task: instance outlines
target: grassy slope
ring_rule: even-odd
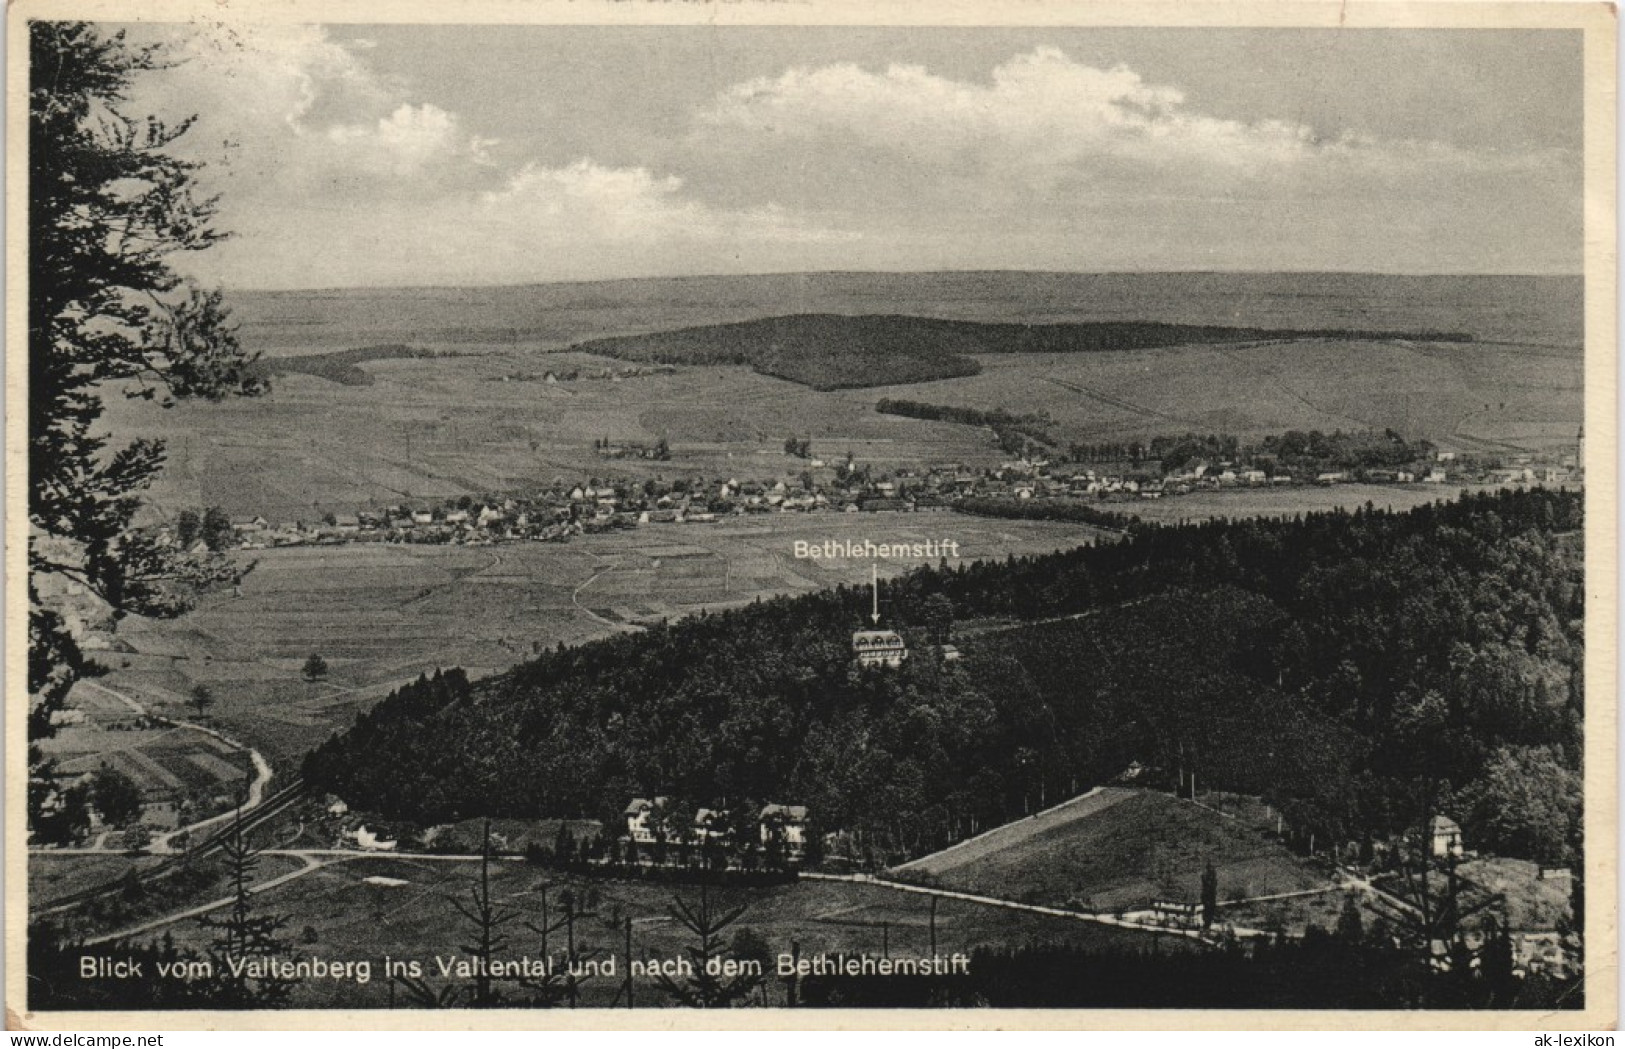
[[[1054,831],[1137,796],[1135,791],[1109,787],[1096,790],[1039,813],[1030,818],[1009,823],[940,851],[902,865],[897,870],[922,873],[934,877],[979,863],[1008,850],[1019,848]]]
[[[1218,870],[1220,900],[1317,888],[1326,881],[1315,870],[1258,831],[1166,794],[1140,793],[1106,807],[1084,811],[1079,818],[1058,822],[1037,834],[1011,842],[1010,847],[960,863],[945,864],[935,875],[943,887],[1027,902],[1080,905],[1101,910],[1133,909],[1161,898],[1192,902],[1199,900],[1202,866],[1211,860]]]

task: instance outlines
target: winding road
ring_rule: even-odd
[[[241,810],[246,814],[261,805],[275,771],[259,751],[210,727],[153,713],[131,696],[114,690],[93,680],[87,680],[82,684],[100,691],[124,704],[139,716],[149,718],[175,728],[192,730],[209,736],[236,750],[247,752],[255,772]],[[228,811],[157,835],[146,848],[154,854],[172,854],[176,851],[169,843],[177,837],[223,824],[235,816],[236,810]],[[92,849],[59,849],[52,852],[85,852],[98,851]],[[97,845],[101,844],[105,838],[97,838]]]
[[[359,859],[383,859],[452,862],[481,862],[481,855],[413,853],[401,853],[379,850],[329,849],[264,849],[255,854],[260,857],[287,857],[301,860],[302,866],[253,885],[246,890],[251,895],[257,895],[329,867]],[[116,941],[143,934],[187,919],[194,918],[231,905],[236,897],[227,896],[152,919],[132,927],[86,939],[84,944],[92,945]]]

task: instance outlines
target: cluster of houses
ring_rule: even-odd
[[[1439,484],[1466,480],[1515,484],[1571,481],[1574,470],[1525,456],[1491,467],[1456,461],[1456,452],[1437,452],[1437,459],[1403,469],[1365,468],[1301,474],[1229,461],[1193,461],[1163,475],[1154,464],[1118,472],[1025,458],[975,472],[955,463],[920,470],[903,469],[877,476],[867,467],[808,459],[799,475],[766,480],[683,478],[671,480],[591,480],[573,485],[560,481],[529,494],[472,500],[467,496],[437,505],[418,503],[327,514],[320,522],[273,522],[258,516],[232,522],[234,545],[249,548],[372,541],[389,542],[479,544],[512,540],[562,541],[574,535],[654,524],[711,523],[743,514],[917,512],[951,509],[961,499],[1066,499],[1106,503],[1178,496],[1200,491],[1349,483]],[[604,441],[611,452],[625,451]]]
[[[626,826],[623,840],[650,847],[672,844],[705,844],[709,842],[725,842],[738,832],[727,811],[710,808],[696,809],[690,826],[672,826],[668,815],[671,811],[671,799],[662,796],[654,798],[633,798],[623,812]],[[771,803],[763,806],[755,816],[754,822],[759,838],[755,843],[765,850],[781,847],[787,860],[796,861],[805,856],[810,832],[807,806]],[[733,841],[733,845],[740,846],[748,843]]]
[[[575,535],[653,524],[710,523],[745,514],[912,511],[949,508],[949,501],[938,493],[944,486],[934,476],[904,497],[909,481],[888,479],[842,488],[823,489],[803,482],[771,481],[591,481],[568,488],[557,486],[531,494],[475,501],[465,498],[437,505],[403,504],[354,512],[331,512],[318,522],[290,521],[275,523],[260,515],[232,521],[234,545],[246,549],[301,545],[334,545],[355,542],[387,542],[476,544],[510,540],[560,541]],[[174,538],[168,526],[157,529],[160,541]],[[207,546],[200,538],[191,544],[200,552]]]
[[[1445,484],[1451,477],[1441,466],[1420,470],[1371,469],[1326,471],[1298,475],[1282,470],[1269,471],[1244,464],[1197,462],[1159,476],[1147,472],[1101,473],[1086,469],[1063,475],[1051,473],[1047,462],[1007,464],[1006,470],[1028,470],[1030,479],[1012,484],[1009,494],[1021,499],[1060,496],[1091,496],[1101,499],[1154,499],[1197,492],[1244,488],[1273,488],[1308,485],[1326,486],[1343,483]]]
[[[645,366],[626,366],[591,369],[546,370],[541,372],[518,370],[491,377],[491,381],[508,382],[539,382],[552,385],[580,380],[607,380],[613,382],[620,382],[627,378],[672,374],[678,369],[670,365],[649,365]]]

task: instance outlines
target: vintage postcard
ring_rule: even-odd
[[[7,1024],[31,1029],[701,1027],[1611,1027],[1616,1020],[1616,484],[1615,11],[1603,3],[379,3],[20,0],[9,7],[7,474]]]

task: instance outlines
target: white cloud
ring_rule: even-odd
[[[1004,60],[984,79],[953,79],[912,64],[873,70],[847,63],[789,70],[726,87],[684,125],[604,138],[619,162],[542,160],[575,154],[511,122],[507,144],[483,134],[478,119],[376,72],[366,43],[337,41],[317,25],[138,28],[170,39],[183,63],[143,82],[131,108],[201,116],[185,140],[222,198],[222,225],[239,236],[194,261],[202,275],[253,286],[530,281],[653,274],[831,268],[1049,267],[1079,269],[1227,264],[1267,268],[1288,256],[1384,269],[1398,243],[1419,258],[1454,251],[1446,268],[1519,270],[1527,266],[1520,247],[1578,227],[1578,159],[1565,153],[1483,154],[1438,142],[1382,140],[1340,129],[1328,134],[1289,119],[1234,120],[1212,115],[1177,86],[1151,83],[1128,67],[1095,68],[1046,46]]]
[[[657,177],[644,168],[607,168],[583,158],[561,169],[528,164],[500,190],[482,195],[480,209],[494,216],[520,216],[534,224],[536,237],[554,239],[587,236],[617,241],[724,240],[747,237],[786,242],[837,240],[842,235],[803,224],[774,205],[744,209],[718,209],[682,196],[683,180],[675,176]]]
[[[986,83],[950,80],[913,65],[893,65],[878,73],[849,64],[791,69],[775,77],[757,78],[725,90],[699,117],[702,133],[748,139],[756,150],[817,140],[822,148],[886,153],[899,167],[932,167],[954,179],[992,174],[1018,178],[1032,186],[1053,187],[1065,180],[1141,179],[1149,171],[1163,182],[1188,179],[1237,185],[1254,178],[1278,182],[1327,170],[1396,176],[1528,166],[1532,159],[1477,155],[1440,143],[1386,142],[1347,133],[1325,138],[1311,126],[1277,118],[1245,122],[1202,114],[1177,87],[1149,83],[1124,65],[1104,70],[1077,62],[1056,48],[1040,47],[999,64]]]
[[[585,158],[559,167],[530,160],[506,169],[492,157],[496,140],[473,131],[460,115],[376,76],[364,55],[313,26],[221,27],[203,32],[170,28],[159,31],[183,63],[141,84],[134,106],[175,115],[200,111],[184,147],[207,162],[205,182],[222,196],[221,224],[238,235],[204,257],[184,260],[202,275],[246,285],[405,283],[562,279],[586,273],[615,276],[615,265],[682,273],[699,254],[759,255],[762,246],[808,243],[838,237],[769,204],[735,208],[703,203],[686,194],[684,179],[639,166],[609,167]]]
[[[420,197],[478,177],[492,143],[467,129],[457,115],[430,102],[407,98],[400,87],[380,79],[351,47],[334,41],[319,25],[223,25],[206,28],[142,27],[138,32],[164,40],[178,63],[139,82],[134,105],[171,115],[197,114],[197,123],[181,145],[208,163],[204,177],[222,194],[229,218],[245,202],[326,195],[372,197],[400,194]]]
[[[458,175],[465,164],[490,164],[488,150],[496,141],[475,136],[464,130],[454,115],[430,103],[415,105],[403,102],[387,115],[368,123],[330,125],[320,133],[326,142],[307,143],[316,170],[349,169],[363,171],[375,177],[399,180],[419,178],[441,165],[451,166]],[[300,132],[301,139],[312,137],[306,132]]]
[[[952,79],[911,64],[872,70],[848,63],[790,70],[727,87],[697,114],[688,154],[718,193],[749,201],[758,192],[834,224],[870,231],[872,241],[902,246],[893,265],[916,265],[1052,267],[1066,269],[1219,266],[1344,266],[1377,270],[1420,266],[1466,272],[1520,272],[1569,265],[1579,239],[1562,239],[1579,226],[1579,157],[1564,150],[1497,153],[1432,141],[1384,139],[1343,128],[1326,131],[1269,113],[1247,122],[1208,114],[1179,87],[1148,82],[1129,67],[1097,68],[1073,60],[1057,48],[1041,47],[999,63],[985,80]]]
[[[699,269],[782,269],[797,249],[843,242],[850,235],[823,230],[771,206],[746,209],[715,208],[684,197],[680,178],[654,175],[646,169],[604,167],[585,159],[558,168],[529,163],[496,189],[475,193],[453,193],[427,199],[382,198],[337,206],[288,201],[246,220],[239,236],[210,251],[207,275],[246,286],[342,286],[360,284],[498,283],[616,277],[631,274],[684,274]]]
[[[1074,62],[1056,48],[1039,48],[997,66],[987,84],[948,80],[918,66],[894,65],[878,73],[847,64],[790,70],[775,78],[760,78],[728,88],[700,118],[707,125],[787,138],[837,134],[928,162],[1018,160],[1032,167],[1080,163],[1100,154],[1149,158],[1184,154],[1227,165],[1288,162],[1322,148],[1307,128],[1276,121],[1247,124],[1201,116],[1185,109],[1183,93],[1172,87],[1149,84],[1125,66],[1104,70]]]

